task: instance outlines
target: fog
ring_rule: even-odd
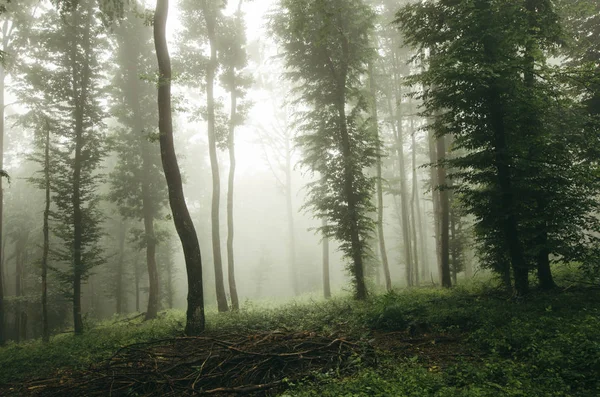
[[[282,49],[267,26],[277,7],[276,1],[241,2],[246,41],[242,46],[247,55],[247,63],[240,71],[251,78],[243,99],[247,115],[235,129],[236,164],[233,203],[235,278],[241,307],[253,302],[277,304],[296,299],[320,299],[324,294],[322,218],[310,207],[308,184],[318,182],[319,173],[301,162],[306,156],[297,138],[302,135],[297,117],[311,106],[298,104],[298,85],[286,78]],[[86,208],[92,208],[97,219],[97,251],[93,251],[98,263],[82,273],[81,310],[87,320],[94,321],[120,314],[146,310],[150,289],[142,217],[135,208],[140,171],[126,170],[138,155],[131,151],[136,144],[127,140],[127,122],[135,122],[127,108],[128,95],[136,91],[148,110],[153,108],[156,66],[150,44],[151,26],[140,28],[141,51],[136,60],[127,51],[126,24],[141,26],[140,19],[151,14],[140,7],[136,14],[125,12],[123,20],[92,24],[101,50],[95,52],[100,67],[94,70],[99,117],[86,133],[102,137],[86,143],[87,147],[101,147],[96,168],[91,168]],[[37,66],[49,74],[63,66],[56,58],[44,58],[32,50],[15,59],[14,69],[6,75],[4,167],[10,178],[4,189],[3,283],[5,296],[19,296],[15,308],[32,317],[24,334],[36,335],[39,331],[30,325],[38,321],[39,270],[43,244],[44,191],[42,149],[43,116],[55,135],[49,138],[58,152],[71,143],[58,126],[67,119],[53,118],[52,109],[44,110],[44,96],[53,95],[35,76]],[[416,103],[406,96],[382,98],[380,127],[382,160],[382,226],[391,281],[396,286],[439,284],[434,227],[429,141],[425,120],[417,115]],[[182,2],[172,2],[168,21],[167,38],[173,64],[172,92],[175,147],[184,182],[185,198],[197,232],[202,255],[206,310],[216,310],[213,226],[211,218],[212,183],[206,108],[206,72],[190,73],[190,47],[204,63],[210,56],[210,45],[204,38],[195,44],[185,38],[194,28],[184,26]],[[159,290],[158,309],[187,308],[187,282],[185,261],[167,199],[163,176],[148,186],[160,189],[154,221]],[[58,234],[61,207],[53,190],[50,217],[48,293],[52,311],[51,326],[57,328],[69,323],[70,300],[68,260],[60,256],[66,241]],[[49,3],[43,2],[27,10],[27,19],[6,19],[5,26],[23,34],[21,46],[45,45],[50,54],[61,54],[47,25],[60,23],[60,18]],[[334,236],[328,240],[329,284],[334,295],[353,296],[351,261]],[[217,146],[220,189],[219,210],[220,245],[225,293],[230,300],[226,246],[229,152],[225,146]],[[385,276],[376,227],[370,233],[366,268],[369,290],[385,291]],[[226,128],[231,110],[229,95],[219,73],[214,83],[214,93],[222,128]],[[151,110],[140,123],[149,136],[156,134],[157,116]],[[67,97],[52,105],[66,117],[79,109]],[[141,155],[158,173],[158,139],[149,138],[147,151],[154,153],[154,161]],[[239,3],[230,1],[222,13],[223,18],[234,18]],[[370,201],[374,204],[367,216],[376,221],[377,194],[373,184]],[[405,113],[397,121],[401,136],[397,136],[392,101]],[[371,182],[377,178],[375,163],[362,170]],[[384,13],[380,18],[383,36],[392,17]],[[407,261],[416,261],[417,276],[407,275]],[[414,69],[405,58],[398,67],[408,74]],[[127,78],[127,63],[141,62]],[[475,261],[471,254],[467,271],[470,275]],[[8,314],[9,329],[16,320]],[[391,75],[381,77],[383,87]],[[397,142],[403,142],[399,155]]]

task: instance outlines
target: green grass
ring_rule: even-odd
[[[51,375],[56,369],[65,369],[74,370],[87,368],[91,364],[110,357],[116,350],[123,346],[155,339],[162,339],[176,336],[182,327],[184,317],[183,313],[174,311],[163,314],[159,320],[144,322],[140,319],[129,322],[118,320],[104,322],[97,325],[83,335],[76,337],[72,334],[65,334],[54,336],[48,344],[43,344],[39,339],[20,344],[12,343],[0,349],[0,384],[18,382],[22,380]]]
[[[280,305],[247,302],[241,312],[221,314],[209,312],[207,317],[208,333],[250,333],[268,330],[311,331],[327,335],[342,335],[351,339],[374,340],[384,338],[392,344],[396,338],[443,336],[457,341],[448,352],[445,346],[428,346],[426,355],[413,350],[390,350],[378,345],[379,363],[375,368],[366,364],[354,375],[343,377],[336,373],[316,374],[302,382],[295,384],[283,395],[303,397],[317,396],[600,396],[600,290],[579,285],[549,293],[535,292],[523,300],[511,300],[491,282],[472,282],[449,291],[423,288],[377,296],[364,303],[355,302],[348,297],[339,297],[328,301],[307,299]],[[160,319],[150,322],[114,320],[97,325],[80,338],[67,334],[54,337],[47,346],[36,340],[19,345],[12,344],[0,349],[0,383],[13,383],[25,379],[49,375],[56,369],[70,370],[86,368],[90,364],[109,357],[120,347],[129,344],[180,335],[183,327],[184,315],[180,312],[166,312]],[[571,285],[574,273],[562,270],[563,285]]]

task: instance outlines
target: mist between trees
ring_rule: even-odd
[[[0,343],[43,337],[68,330],[81,335],[94,320],[140,311],[148,321],[167,308],[187,308],[187,335],[204,331],[206,310],[235,311],[252,301],[352,294],[358,301],[391,289],[431,286],[449,288],[479,273],[494,273],[517,298],[528,294],[531,277],[544,289],[555,288],[551,269],[556,262],[577,262],[594,281],[598,271],[598,115],[600,111],[599,5],[594,1],[490,0],[403,2],[387,0],[174,1],[64,0],[1,1],[0,136],[2,182],[0,200]]]

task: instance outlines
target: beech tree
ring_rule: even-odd
[[[223,65],[224,71],[221,76],[221,80],[224,87],[230,94],[230,112],[227,141],[227,147],[230,163],[228,179],[227,200],[227,251],[229,288],[233,310],[239,310],[239,301],[235,279],[234,243],[234,224],[233,211],[236,162],[235,153],[235,137],[236,127],[243,123],[247,112],[247,102],[243,100],[247,89],[251,84],[250,78],[243,70],[247,65],[248,59],[245,49],[246,37],[242,9],[243,0],[239,0],[236,12],[226,25],[225,34],[221,34],[220,46],[221,50],[220,61]]]
[[[271,28],[283,50],[287,78],[297,86],[298,101],[306,106],[306,111],[297,113],[302,135],[297,139],[303,150],[303,164],[311,172],[319,175],[319,179],[309,185],[309,205],[317,217],[328,220],[328,224],[321,228],[322,233],[340,241],[341,249],[351,262],[350,269],[357,299],[365,299],[367,295],[364,264],[365,258],[369,255],[367,239],[374,229],[374,223],[369,213],[375,210],[371,201],[374,190],[374,179],[368,176],[366,170],[375,164],[377,156],[377,142],[367,119],[368,103],[361,90],[361,78],[366,75],[369,61],[374,57],[369,35],[373,29],[374,13],[362,0],[304,0],[300,1],[282,0],[279,11],[271,19]]]
[[[156,140],[156,120],[154,103],[155,97],[153,83],[142,80],[143,76],[150,76],[154,71],[150,60],[153,53],[150,30],[144,24],[144,20],[135,15],[135,8],[126,13],[126,18],[119,21],[115,31],[118,46],[117,59],[119,70],[114,81],[113,112],[123,127],[116,130],[115,148],[118,154],[118,162],[111,176],[111,192],[109,196],[119,207],[121,215],[125,218],[132,218],[142,221],[144,232],[141,236],[141,246],[145,247],[149,281],[149,298],[146,319],[155,318],[159,307],[159,274],[156,261],[156,248],[159,241],[155,229],[155,222],[163,216],[162,210],[167,196],[159,150]]]
[[[223,22],[222,10],[225,5],[224,1],[186,0],[181,3],[183,11],[183,26],[180,49],[181,57],[186,59],[183,69],[189,80],[193,79],[196,85],[199,79],[203,79],[206,92],[206,108],[202,112],[207,123],[208,135],[208,144],[212,178],[211,222],[213,259],[218,310],[223,312],[228,310],[228,305],[224,282],[221,247],[220,224],[220,174],[218,161],[217,146],[219,142],[217,117],[216,112],[220,104],[216,101],[214,91],[219,68],[218,52],[219,48],[219,38]],[[205,56],[201,48],[206,44],[209,48],[209,55]]]
[[[174,147],[171,102],[171,81],[172,75],[170,57],[166,37],[166,28],[169,6],[169,0],[157,0],[156,8],[154,16],[154,40],[159,69],[158,103],[159,119],[159,138],[163,168],[168,187],[169,201],[173,216],[173,220],[183,248],[187,272],[188,290],[185,333],[189,335],[197,335],[204,331],[205,325],[204,300],[202,278],[202,263],[200,247],[195,229],[185,201],[181,176]]]

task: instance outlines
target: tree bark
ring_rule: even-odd
[[[418,199],[418,188],[416,166],[416,144],[414,124],[413,118],[411,116],[411,140],[412,148],[411,152],[412,156],[412,188],[411,207],[411,211],[413,247],[414,269],[414,281],[416,286],[419,286],[420,282],[419,252],[418,251],[419,246],[422,245],[423,241],[419,243],[417,235],[417,215],[416,202]],[[426,259],[422,258],[420,259],[424,260]]]
[[[341,90],[339,101],[337,105],[340,125],[340,131],[342,139],[342,154],[344,158],[344,172],[345,178],[344,189],[348,207],[348,215],[350,219],[350,231],[353,265],[356,287],[356,298],[364,301],[367,297],[367,290],[364,275],[364,269],[358,219],[358,212],[357,199],[354,190],[354,177],[351,165],[351,158],[352,154],[350,146],[350,140],[348,132],[345,108],[346,103],[345,96],[345,87],[340,84]]]
[[[394,131],[399,170],[400,189],[402,234],[404,249],[404,255],[406,274],[407,287],[411,287],[414,283],[413,264],[409,214],[408,203],[408,199],[406,179],[406,168],[403,147],[404,141],[403,136],[402,117],[400,107],[402,99],[400,77],[397,71],[399,62],[395,53],[394,55],[394,71],[393,75],[394,83],[394,91],[395,101],[397,105],[395,111],[395,127]]]
[[[139,265],[137,256],[136,255],[134,259],[135,279],[135,310],[136,312],[140,312],[140,284],[141,278]]]
[[[451,269],[452,281],[455,286],[457,283],[457,278],[459,259],[460,252],[458,244],[457,225],[458,221],[456,212],[453,206],[451,200],[450,207],[450,222],[451,250]]]
[[[324,298],[327,299],[331,298],[330,273],[330,266],[329,243],[329,238],[325,235],[323,235],[322,242],[322,262],[323,282],[323,286]],[[325,227],[327,226],[327,220],[323,218],[322,222],[322,226]]]
[[[549,258],[550,254],[550,250],[548,244],[548,234],[545,227],[545,221],[540,228],[537,241],[539,247],[537,259],[537,274],[539,286],[542,290],[551,290],[557,287],[552,275],[550,260]],[[546,206],[543,198],[539,198],[537,201],[538,209],[544,211]]]
[[[172,259],[169,254],[166,265],[167,279],[166,281],[167,283],[166,289],[167,293],[167,302],[169,309],[173,309],[174,305],[174,301],[173,280],[173,264]]]
[[[123,313],[123,301],[124,295],[123,280],[125,247],[126,233],[126,228],[125,223],[121,220],[119,227],[119,256],[117,261],[116,300],[116,313],[120,315]]]
[[[228,147],[230,164],[228,180],[227,205],[227,247],[228,269],[228,279],[232,306],[232,310],[239,310],[239,302],[235,278],[234,248],[233,244],[234,238],[233,204],[234,192],[234,185],[236,164],[235,151],[235,128],[237,105],[237,97],[235,83],[233,83],[230,95],[231,105],[230,128],[229,132]]]
[[[3,159],[4,153],[5,105],[5,68],[0,64],[0,170],[2,170],[4,163]],[[3,248],[0,252],[1,257],[0,260],[0,346],[4,345],[6,340],[5,327],[5,319],[4,290],[5,281],[4,278],[4,258],[5,252]],[[4,248],[3,237],[3,177],[0,177],[0,244]],[[6,36],[7,22],[5,21],[3,25],[4,37],[4,42]]]
[[[439,184],[437,174],[435,167],[430,167],[430,176],[431,180],[430,183],[432,196],[433,214],[434,237],[435,241],[435,254],[437,265],[437,270],[441,269],[442,258],[441,241],[441,221],[440,198],[440,193],[436,188]],[[429,154],[431,164],[435,164],[437,155],[436,142],[433,132],[431,130],[428,132]]]
[[[215,116],[214,91],[214,83],[217,65],[217,46],[215,26],[215,14],[212,9],[217,5],[209,5],[207,0],[200,0],[200,4],[204,15],[210,46],[211,55],[207,67],[207,74],[206,81],[208,137],[209,151],[212,175],[212,201],[211,212],[212,234],[212,243],[215,277],[217,303],[219,312],[224,312],[228,311],[228,307],[224,284],[221,249],[219,212],[220,202],[220,179],[216,145]]]
[[[151,208],[149,193],[149,187],[145,182],[143,186],[145,200],[143,200],[144,212],[144,224],[146,239],[146,260],[148,269],[149,281],[149,288],[148,305],[145,320],[148,320],[156,318],[159,307],[159,279],[158,270],[156,262],[156,247],[157,243],[154,228],[154,214]]]
[[[49,221],[51,197],[50,174],[50,127],[48,121],[46,121],[46,126],[44,162],[45,200],[45,206],[43,216],[43,250],[41,266],[41,278],[42,294],[41,298],[42,312],[42,339],[44,343],[49,342],[50,334],[48,318],[47,295],[47,278],[48,266],[49,244]]]
[[[169,2],[168,0],[157,0],[157,4],[154,17],[154,37],[159,70],[158,104],[161,157],[169,193],[169,200],[173,216],[174,223],[182,244],[186,263],[188,287],[188,302],[185,331],[186,335],[197,335],[204,331],[205,327],[204,300],[203,294],[201,253],[195,229],[185,201],[181,177],[174,146],[171,107],[171,81],[172,77],[170,59],[166,37],[166,26]]]
[[[441,262],[440,275],[442,288],[450,288],[452,285],[450,270],[449,229],[450,214],[449,199],[449,192],[447,188],[447,183],[446,168],[443,162],[446,156],[446,150],[445,137],[437,137],[437,177],[440,201],[441,221]]]
[[[73,221],[73,305],[74,331],[76,335],[81,335],[83,331],[82,309],[81,302],[81,285],[83,277],[82,251],[83,247],[83,214],[81,206],[81,175],[83,159],[82,158],[85,106],[88,100],[88,89],[90,74],[89,56],[90,48],[91,11],[88,9],[83,36],[83,42],[85,46],[85,52],[83,65],[78,65],[77,47],[73,44],[71,52],[73,88],[74,94],[77,98],[75,106],[75,152],[73,164],[73,193],[72,197]],[[79,8],[75,7],[73,11],[73,26],[78,26],[80,17]],[[77,68],[83,68],[81,85],[78,86]]]
[[[383,217],[384,213],[383,200],[382,173],[382,158],[379,128],[379,124],[377,101],[377,97],[374,74],[372,62],[369,65],[369,80],[371,99],[371,109],[373,120],[375,134],[377,142],[377,160],[376,164],[377,180],[376,184],[377,194],[377,229],[380,255],[384,274],[386,288],[387,292],[392,290],[392,286],[386,247],[383,224]],[[376,274],[379,274],[378,269]]]
[[[504,120],[505,114],[502,98],[502,88],[499,81],[491,81],[487,96],[489,120],[493,136],[492,141],[494,153],[495,166],[497,174],[497,181],[500,192],[500,200],[502,215],[502,220],[500,225],[508,250],[514,277],[514,292],[518,297],[527,293],[529,285],[528,270],[518,228],[518,222],[515,212],[509,151]],[[489,66],[497,63],[497,44],[490,38],[484,45],[484,50]]]

